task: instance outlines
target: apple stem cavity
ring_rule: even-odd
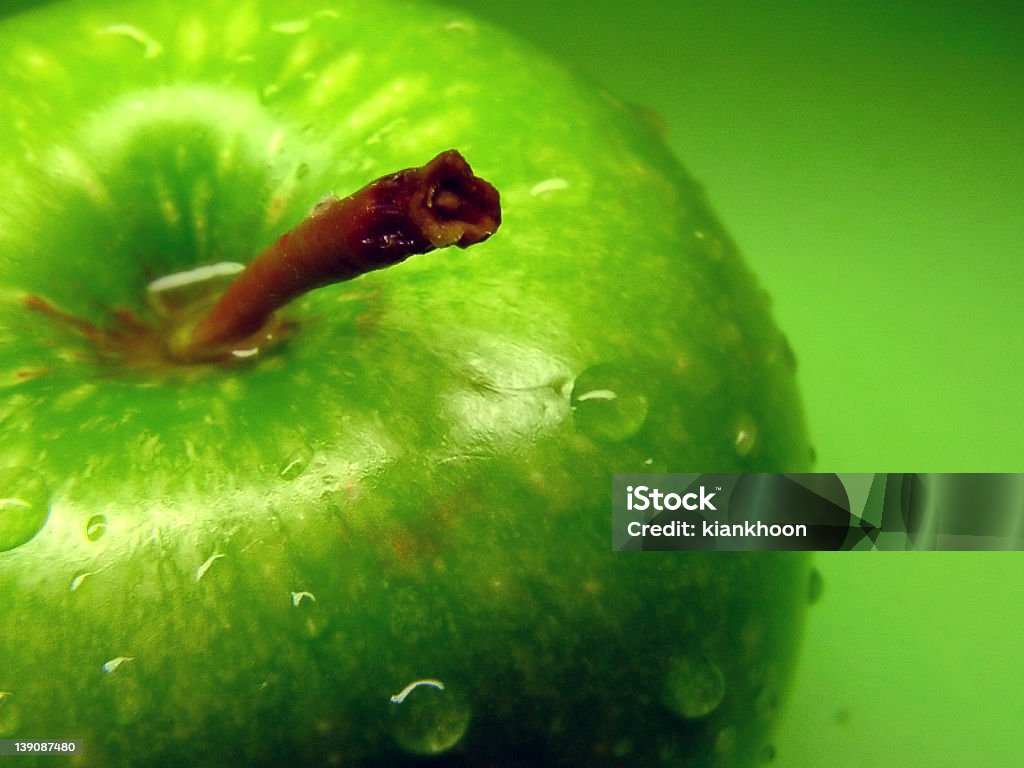
[[[134,368],[228,362],[252,357],[290,333],[295,325],[274,317],[277,310],[306,292],[400,263],[411,256],[454,245],[463,249],[486,240],[499,228],[501,217],[499,193],[490,183],[474,175],[468,163],[457,150],[442,152],[422,167],[410,168],[382,177],[344,199],[331,197],[317,205],[310,215],[256,257],[213,302],[207,294],[198,302],[161,308],[162,321],[154,329],[124,309],[114,313],[115,328],[105,329],[61,311],[38,296],[27,297],[26,306],[55,318],[91,344],[102,359],[116,359]]]
[[[499,194],[490,183],[474,175],[468,163],[457,150],[447,150],[424,165],[384,176],[344,199],[330,198],[320,203],[307,218],[264,251],[233,281],[210,311],[186,333],[172,337],[168,350],[172,358],[185,363],[223,359],[267,327],[275,311],[299,296],[325,285],[350,280],[366,273],[398,264],[411,256],[454,245],[463,248],[485,241],[497,230],[501,220]]]

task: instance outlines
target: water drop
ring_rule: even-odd
[[[86,524],[86,530],[85,528],[86,538],[93,543],[103,537],[107,529],[107,519],[105,515],[100,514],[90,517]]]
[[[259,97],[260,103],[264,105],[268,104],[278,96],[281,90],[281,86],[276,83],[271,83],[262,88],[259,93]]]
[[[449,684],[440,689],[434,685],[424,684],[414,686],[399,702],[393,696],[389,705],[392,717],[392,733],[397,744],[404,750],[412,754],[427,756],[445,753],[459,743],[465,734],[470,720],[471,712],[468,702]]]
[[[83,571],[76,573],[71,582],[69,587],[69,591],[76,591],[82,587],[82,585],[87,578],[95,574],[95,572],[89,571]]]
[[[0,737],[9,737],[16,731],[20,723],[20,714],[12,693],[4,691],[0,693]]]
[[[111,674],[121,667],[124,663],[133,661],[135,657],[117,656],[103,663],[101,667],[105,674]]]
[[[768,744],[764,747],[761,752],[760,758],[762,763],[769,763],[774,761],[776,756],[776,750],[773,745]]]
[[[820,599],[823,589],[823,577],[818,569],[814,568],[810,572],[808,588],[808,603],[812,605],[816,603]]]
[[[147,287],[148,301],[153,311],[163,318],[171,318],[207,298],[219,296],[244,268],[242,264],[235,262],[218,262],[162,276],[149,283]]]
[[[454,19],[444,23],[443,27],[445,31],[467,34],[474,34],[477,30],[476,26],[470,21],[462,19]]]
[[[45,482],[41,476],[32,470],[16,467],[0,469],[0,552],[11,550],[33,539],[44,527],[50,511],[50,494]]]
[[[281,464],[279,468],[279,476],[285,480],[293,480],[302,474],[309,465],[313,457],[313,451],[307,446],[301,446],[293,451]]]
[[[664,691],[664,701],[671,710],[685,718],[698,718],[710,714],[718,707],[725,695],[725,681],[722,672],[714,662],[702,655],[684,655],[671,659]]]
[[[197,569],[194,576],[194,581],[198,584],[217,560],[225,557],[226,555],[222,553],[214,553],[207,558]]]
[[[741,457],[747,457],[751,452],[755,444],[757,436],[757,427],[752,416],[747,413],[742,413],[736,420],[734,428],[734,449],[737,455]]]
[[[309,174],[310,168],[308,163],[302,163],[297,166],[295,174],[296,179],[301,180],[305,178]]]
[[[700,229],[696,229],[693,233],[693,237],[698,249],[713,262],[721,261],[725,253],[725,247],[721,239],[712,232]]]
[[[571,399],[575,422],[580,431],[595,440],[602,442],[618,442],[634,436],[645,423],[648,413],[648,400],[636,375],[626,368],[615,364],[599,364],[584,370],[577,378],[572,386]]]

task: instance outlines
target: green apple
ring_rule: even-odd
[[[196,3],[67,1],[6,18],[0,31],[0,527],[0,739],[81,739],[79,755],[42,758],[46,765],[449,765],[453,766],[626,765],[746,766],[768,754],[771,727],[792,670],[811,569],[805,556],[789,554],[614,553],[609,542],[612,472],[804,470],[811,460],[796,392],[793,355],[771,317],[769,304],[704,199],[649,124],[625,103],[568,75],[532,49],[476,21],[419,3],[205,0]],[[203,275],[212,291],[330,195],[342,195],[454,147],[500,191],[504,222],[490,241],[466,251],[438,251],[301,297],[278,313],[291,330],[287,340],[238,361],[188,361],[105,354],[104,344],[133,323],[156,323],[162,309],[153,286],[169,275]]]

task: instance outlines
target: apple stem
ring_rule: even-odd
[[[207,314],[194,325],[167,339],[167,355],[181,363],[207,362],[230,358],[234,350],[265,328],[276,310],[311,290],[396,264],[411,256],[454,245],[464,248],[484,241],[497,230],[501,219],[499,193],[491,184],[475,175],[459,151],[448,149],[423,166],[384,176],[344,199],[330,198],[320,203],[309,216],[254,259],[228,287]]]

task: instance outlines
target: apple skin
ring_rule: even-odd
[[[21,500],[0,519],[0,738],[82,739],[75,765],[626,765],[747,766],[762,757],[794,663],[811,567],[795,554],[613,553],[610,548],[610,475],[618,471],[801,471],[812,462],[795,385],[793,357],[760,289],[696,186],[634,109],[563,72],[529,47],[464,16],[414,3],[308,3],[295,0],[111,3],[82,0],[13,16],[0,27],[0,175],[0,498]],[[146,284],[154,278],[211,262],[246,262],[329,193],[347,194],[384,173],[415,165],[452,146],[502,192],[504,224],[490,242],[465,252],[442,251],[306,296],[287,310],[301,327],[287,345],[245,365],[143,371],[95,362],[88,342],[24,304],[33,295],[89,322],[106,323],[115,307],[146,314]],[[400,704],[390,697],[424,678],[445,684],[416,686]]]

